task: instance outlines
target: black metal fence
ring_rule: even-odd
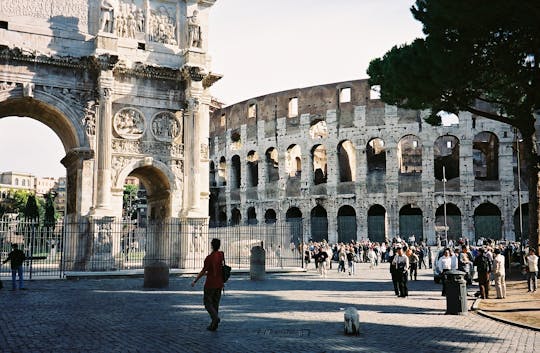
[[[64,277],[66,272],[91,271],[105,272],[143,269],[146,264],[159,261],[164,262],[172,269],[198,270],[202,267],[205,257],[210,253],[210,242],[212,238],[219,238],[228,264],[234,268],[249,268],[251,247],[262,244],[266,251],[266,268],[279,267],[302,267],[302,258],[298,246],[301,241],[302,224],[295,222],[210,228],[206,219],[180,219],[172,218],[154,222],[147,222],[143,225],[110,217],[98,218],[67,218],[50,227],[46,227],[38,221],[21,219],[14,217],[5,217],[0,219],[0,255],[2,260],[6,258],[12,243],[17,243],[27,256],[24,266],[26,278],[43,277]],[[0,267],[0,275],[9,277],[10,271],[9,264]]]

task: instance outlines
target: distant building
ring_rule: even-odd
[[[35,179],[35,190],[36,196],[38,196],[42,197],[46,194],[53,190],[57,182],[57,179],[53,177],[38,177],[36,178]]]
[[[56,194],[55,200],[54,201],[56,210],[60,217],[62,217],[65,215],[66,201],[66,193],[67,187],[66,189],[67,184],[66,177],[60,177],[57,181],[55,186],[54,187],[54,191]]]

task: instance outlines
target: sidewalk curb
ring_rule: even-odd
[[[479,309],[479,306],[482,299],[480,298],[476,298],[471,307],[471,310],[475,312],[484,317],[497,321],[507,324],[522,328],[540,332],[540,328],[521,323],[509,320],[494,316],[484,311]]]

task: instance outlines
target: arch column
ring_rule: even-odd
[[[112,88],[114,81],[111,70],[102,74],[99,80],[100,90],[100,95],[98,113],[97,146],[97,178],[95,214],[107,215],[111,209],[111,160],[112,156],[111,152],[112,138]]]
[[[74,148],[68,152],[61,162],[66,167],[67,193],[68,197],[66,201],[66,215],[80,215],[87,214],[92,206],[93,192],[93,165],[94,151],[89,148]]]

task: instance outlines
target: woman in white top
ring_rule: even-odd
[[[527,274],[528,292],[536,292],[537,286],[538,264],[538,256],[535,255],[535,250],[529,247],[529,254],[526,258],[525,257],[528,271]]]
[[[445,296],[446,294],[446,287],[445,283],[446,281],[445,272],[447,272],[453,269],[457,269],[457,261],[455,260],[455,256],[452,256],[449,248],[446,248],[442,257],[439,259],[437,264],[440,275],[441,273],[442,287],[442,295]]]

